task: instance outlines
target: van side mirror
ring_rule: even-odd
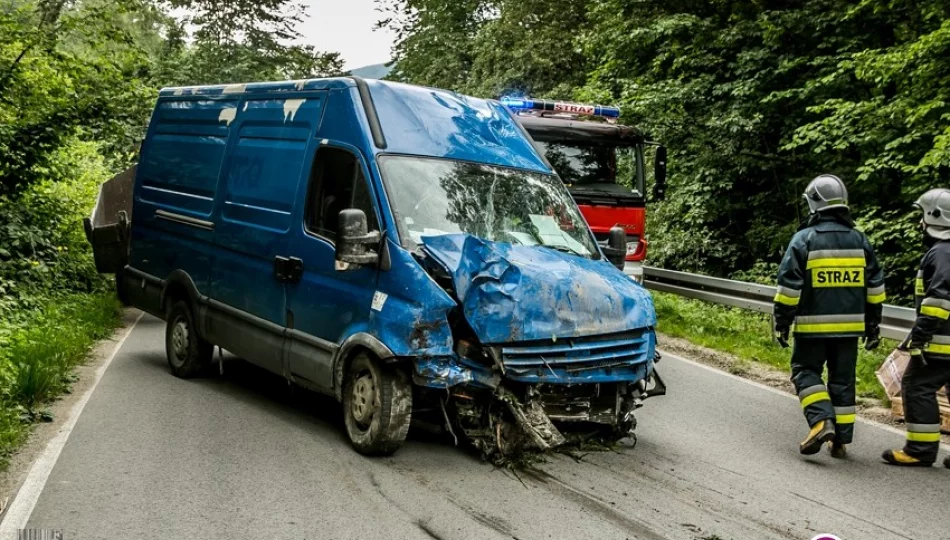
[[[621,227],[616,226],[611,228],[608,234],[607,245],[603,250],[606,257],[612,264],[623,272],[625,265],[627,242],[626,231]]]
[[[653,199],[657,201],[661,201],[665,199],[667,168],[667,150],[665,146],[658,146],[656,149],[654,162],[655,166],[654,176]]]
[[[358,265],[364,265],[376,263],[378,259],[378,254],[366,246],[378,244],[381,234],[377,231],[369,232],[365,213],[358,209],[343,209],[338,216],[338,234],[335,257],[337,261]]]

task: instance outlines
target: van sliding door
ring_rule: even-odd
[[[242,102],[233,125],[228,157],[216,206],[220,217],[215,233],[216,259],[212,274],[211,332],[216,343],[273,372],[283,374],[282,352],[287,321],[285,280],[276,271],[275,261],[287,255],[288,238],[298,185],[308,177],[305,167],[313,150],[313,135],[318,127],[325,100],[325,92],[308,94],[272,96],[248,96]]]

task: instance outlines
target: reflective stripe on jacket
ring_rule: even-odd
[[[910,335],[910,347],[922,349],[926,358],[943,359],[950,359],[950,241],[938,241],[923,257],[915,282],[915,294],[917,317]]]
[[[882,305],[886,298],[883,271],[866,236],[861,232],[830,216],[823,217],[794,235],[780,265],[774,309],[777,327],[790,327],[794,324],[793,330],[798,337],[850,337],[863,335],[868,325],[879,326],[881,319]]]

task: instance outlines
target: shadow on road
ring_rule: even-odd
[[[216,347],[213,363],[208,372],[197,378],[179,381],[185,384],[201,385],[203,391],[213,391],[279,417],[326,439],[349,446],[343,422],[341,405],[335,398],[291,384],[284,378],[252,364],[228,352],[224,351],[224,374],[219,373],[218,350]],[[452,446],[451,439],[432,426],[421,426],[414,423],[409,430],[408,441],[443,448]],[[162,376],[173,377],[169,370],[164,350],[150,350],[139,355],[142,364],[150,369],[162,372]],[[142,322],[147,326],[156,325],[164,327],[162,320],[150,319]],[[459,449],[472,456],[478,458],[460,442]]]

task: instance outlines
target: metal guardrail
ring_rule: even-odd
[[[776,291],[776,287],[650,267],[643,267],[644,280],[643,284],[649,289],[734,307],[771,314],[773,309],[773,301]],[[914,309],[890,305],[885,305],[883,309],[883,319],[880,331],[884,337],[901,341],[906,337],[914,323],[916,317]]]

